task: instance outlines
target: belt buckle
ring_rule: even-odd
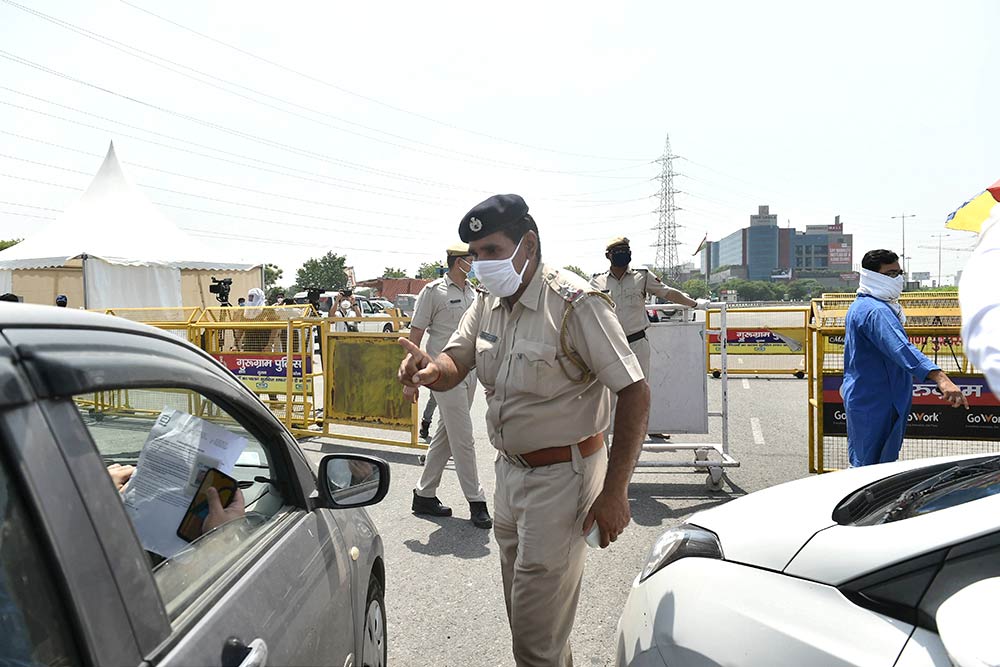
[[[524,460],[522,456],[518,455],[512,455],[500,450],[501,457],[505,459],[507,462],[516,467],[525,468],[530,468],[531,466]]]

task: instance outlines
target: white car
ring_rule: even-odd
[[[666,532],[653,547],[645,567],[634,583],[618,626],[617,664],[634,667],[753,666],[854,666],[919,667],[999,664],[981,656],[1000,650],[1000,634],[996,633],[997,579],[1000,574],[1000,455],[916,460],[853,469],[782,484],[693,515],[686,524]]]

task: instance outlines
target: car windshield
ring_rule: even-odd
[[[887,523],[929,513],[989,496],[1000,492],[1000,456],[987,459],[953,466],[907,489],[887,510],[883,516],[882,523]]]

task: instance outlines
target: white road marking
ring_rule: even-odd
[[[749,380],[745,378],[741,380],[743,389],[750,389],[750,387]]]
[[[756,445],[764,445],[765,443],[760,420],[759,418],[754,417],[750,419],[753,438]]]

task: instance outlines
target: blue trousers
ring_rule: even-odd
[[[854,467],[896,461],[901,449],[909,411],[901,415],[890,405],[876,411],[870,407],[863,409],[845,406],[847,418],[848,450],[850,465]]]

